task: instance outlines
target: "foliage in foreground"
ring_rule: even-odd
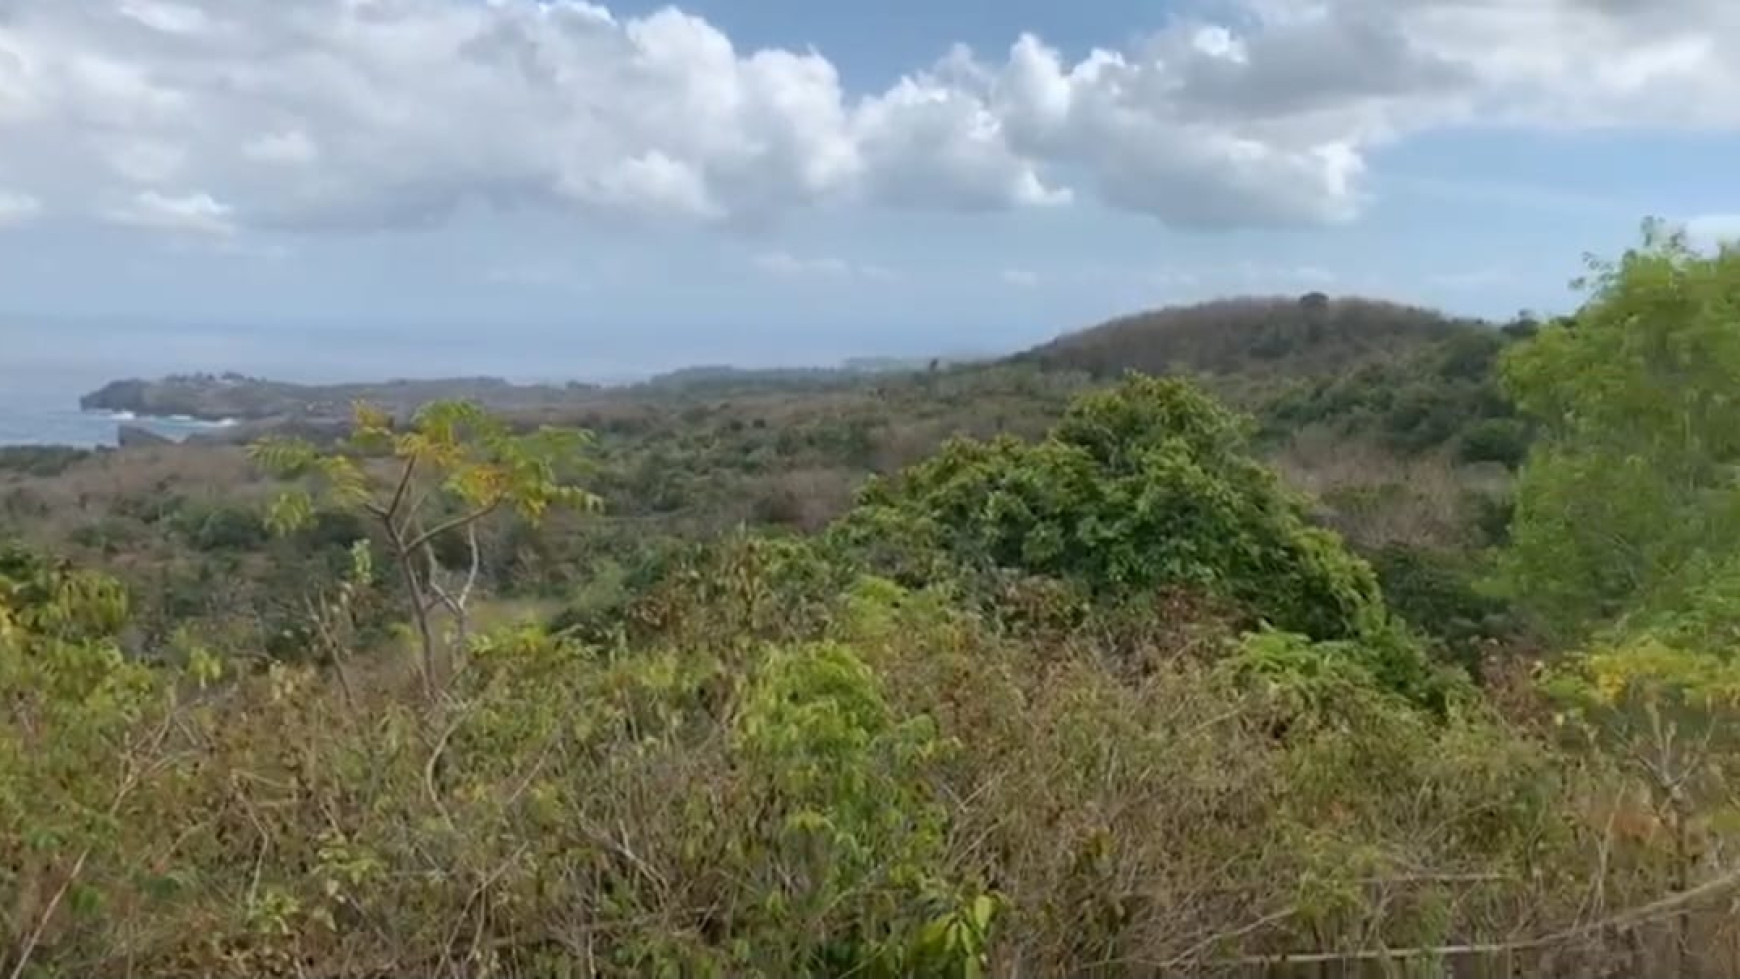
[[[381,669],[346,689],[315,668],[282,665],[196,693],[195,677],[151,679],[111,657],[93,671],[69,650],[41,662],[50,675],[83,676],[77,713],[32,713],[34,762],[9,743],[3,860],[17,905],[0,938],[48,975],[132,969],[154,975],[428,975],[449,968],[471,975],[882,975],[1067,974],[1096,964],[1114,973],[1141,963],[1202,964],[1241,954],[1423,944],[1552,932],[1576,921],[1591,886],[1617,903],[1647,898],[1662,854],[1647,841],[1610,837],[1582,801],[1608,791],[1603,769],[1572,763],[1478,710],[1433,722],[1337,658],[1280,634],[1236,642],[1214,656],[1157,658],[1139,675],[1111,669],[1091,638],[1039,645],[1014,641],[936,595],[866,578],[837,599],[819,632],[762,643],[715,628],[710,643],[603,651],[519,627],[482,637],[439,710],[421,699],[413,676]],[[726,547],[713,569],[767,585],[805,572],[752,538]],[[45,772],[49,761],[81,773],[82,798],[22,791],[21,773]],[[49,640],[14,626],[1,650],[8,697],[19,694],[17,664]],[[72,824],[60,814],[106,807],[112,818]],[[77,886],[51,915],[43,912],[66,880]],[[1616,854],[1606,868],[1590,857],[1601,846]]]

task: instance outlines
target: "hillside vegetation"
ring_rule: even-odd
[[[329,977],[1310,975],[1361,967],[1574,977],[1737,974],[1740,670],[1735,664],[1740,432],[1724,405],[1740,368],[1740,250],[1700,256],[1653,226],[1640,246],[1594,272],[1586,306],[1568,320],[1502,332],[1474,326],[1374,327],[1404,340],[1372,357],[1300,347],[1272,396],[1241,413],[1217,400],[1218,382],[1269,370],[1235,365],[1201,380],[1022,363],[941,368],[817,390],[642,391],[542,422],[443,399],[403,415],[359,405],[339,440],[280,432],[251,446],[161,446],[76,457],[20,454],[0,485],[0,645],[0,976]],[[1417,400],[1438,411],[1484,406],[1467,424],[1418,435]],[[1472,431],[1514,421],[1519,449],[1483,454]]]
[[[1132,370],[1155,374],[1179,372],[1313,374],[1337,372],[1378,357],[1406,353],[1472,325],[1429,310],[1361,298],[1333,299],[1318,292],[1295,298],[1242,298],[1158,310],[1129,316],[1064,336],[1018,357],[1054,369],[1078,370],[1102,377]]]

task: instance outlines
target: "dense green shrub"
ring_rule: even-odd
[[[1482,589],[1482,569],[1465,555],[1391,543],[1369,556],[1390,609],[1430,641],[1441,656],[1475,675],[1480,667],[1484,641],[1498,639],[1518,627],[1506,602]]]
[[[189,503],[178,510],[172,518],[175,526],[193,548],[202,551],[253,551],[263,547],[270,536],[257,509],[243,505]]]
[[[1512,469],[1516,468],[1525,458],[1532,439],[1531,427],[1525,421],[1515,418],[1486,418],[1466,427],[1459,436],[1456,448],[1457,454],[1462,461],[1471,463],[1488,462],[1498,463]]]
[[[931,459],[870,487],[839,533],[880,542],[918,556],[905,562],[925,571],[936,563],[922,554],[939,550],[968,568],[1015,568],[1076,581],[1096,593],[1113,594],[1178,586],[1233,600],[1254,619],[1324,639],[1355,638],[1379,627],[1384,615],[1372,572],[1329,533],[1307,526],[1301,506],[1247,450],[1244,423],[1183,381],[1133,377],[1114,389],[1089,394],[1074,403],[1046,440],[1029,444],[1005,437],[988,442],[954,441]]]

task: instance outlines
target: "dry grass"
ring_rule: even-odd
[[[1371,442],[1352,441],[1321,430],[1307,430],[1296,435],[1268,460],[1288,484],[1306,494],[1318,509],[1318,516],[1359,547],[1373,549],[1393,543],[1432,548],[1465,549],[1478,543],[1475,539],[1471,507],[1474,496],[1498,496],[1508,489],[1509,475],[1497,466],[1457,466],[1439,454],[1405,460]]]

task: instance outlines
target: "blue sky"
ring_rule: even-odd
[[[1359,292],[1486,316],[1569,308],[1582,254],[1625,248],[1645,214],[1686,222],[1703,241],[1740,231],[1740,5],[1724,0],[1150,0],[822,3],[793,0],[694,0],[677,8],[637,1],[601,6],[516,0],[17,0],[0,19],[0,344],[19,362],[123,361],[144,370],[232,366],[291,374],[488,370],[531,377],[632,372],[697,362],[794,363],[864,354],[1004,351],[1132,309],[1237,293]]]

